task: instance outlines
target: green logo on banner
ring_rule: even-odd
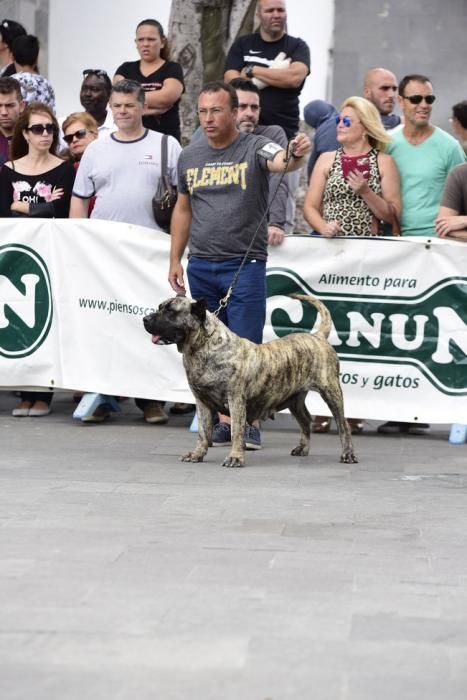
[[[36,351],[48,335],[52,320],[52,300],[50,279],[45,263],[37,253],[27,246],[16,244],[0,246],[0,355],[10,358],[17,358],[29,355]]]
[[[284,298],[292,293],[311,294],[325,303],[332,316],[333,324],[330,340],[342,360],[407,365],[415,366],[438,390],[450,395],[467,395],[467,277],[455,277],[443,279],[417,296],[374,296],[350,292],[348,285],[344,291],[325,292],[314,290],[293,271],[283,268],[268,268],[267,273],[267,298],[275,298],[271,315],[271,324],[276,335],[280,337],[291,332],[313,330],[316,322],[316,309],[304,303],[300,320],[292,319],[290,313],[290,301]]]

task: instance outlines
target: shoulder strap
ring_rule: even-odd
[[[167,165],[168,155],[168,137],[167,133],[162,135],[161,150],[161,175],[164,177],[168,177]]]

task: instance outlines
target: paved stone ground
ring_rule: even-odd
[[[467,445],[449,446],[446,426],[423,437],[387,437],[375,435],[375,422],[355,441],[360,463],[340,465],[337,434],[315,436],[310,458],[288,458],[297,436],[287,415],[265,425],[263,451],[249,454],[247,468],[230,471],[218,465],[225,450],[211,449],[206,464],[181,464],[177,458],[195,439],[187,429],[191,418],[178,417],[165,426],[146,426],[131,401],[124,402],[122,413],[103,426],[85,426],[71,421],[73,406],[69,395],[58,395],[51,416],[39,419],[13,419],[9,414],[17,399],[11,394],[0,394],[1,483],[0,496],[0,694],[1,700],[465,700],[467,696]]]

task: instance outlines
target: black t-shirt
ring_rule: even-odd
[[[7,65],[1,73],[1,77],[10,77],[17,73],[19,71],[17,71],[15,63],[10,63],[12,64]]]
[[[228,53],[225,64],[225,71],[232,70],[241,71],[246,65],[255,65],[266,67],[282,52],[293,62],[301,62],[310,67],[310,52],[306,43],[301,39],[285,34],[280,40],[273,42],[265,42],[259,33],[253,33],[239,38],[232,45]],[[299,96],[303,87],[304,81],[298,88],[278,88],[270,86],[260,90],[260,123],[266,125],[277,125],[282,126],[286,133],[288,138],[292,138],[297,132],[299,127]]]
[[[7,165],[3,165],[0,174],[0,217],[12,217],[13,213],[10,208],[13,201],[22,201],[31,204],[41,204],[47,202],[51,202],[53,207],[53,218],[68,218],[69,214],[70,201],[75,175],[75,169],[71,161],[64,161],[47,172],[30,176],[18,172]],[[62,198],[51,201],[51,195],[54,187],[63,188],[64,192]]]
[[[184,87],[183,72],[180,64],[170,61],[166,62],[157,70],[146,76],[141,73],[140,66],[140,61],[126,62],[118,67],[115,73],[124,77],[124,78],[134,80],[140,83],[144,91],[152,91],[161,89],[165,80],[169,78],[177,79]],[[164,114],[147,116],[143,117],[143,125],[147,128],[164,134],[173,135],[180,143],[180,129],[179,106],[180,99]]]

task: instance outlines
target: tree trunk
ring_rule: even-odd
[[[172,60],[179,62],[183,68],[185,81],[185,92],[181,99],[180,113],[182,129],[182,142],[187,143],[197,126],[196,103],[199,92],[206,82],[223,78],[225,56],[231,44],[239,35],[252,32],[256,0],[172,0],[169,22],[169,31]]]

